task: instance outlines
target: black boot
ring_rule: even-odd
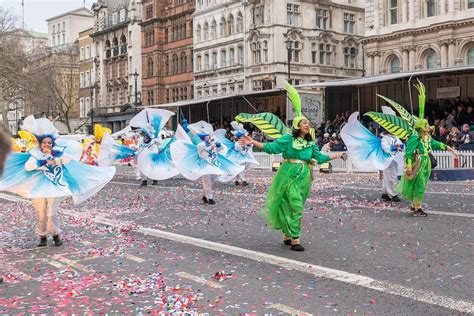
[[[250,184],[248,182],[244,181],[243,181],[242,185],[244,186],[248,186]]]
[[[286,245],[291,246],[291,238],[284,236],[283,239],[284,244]]]
[[[305,249],[300,243],[299,239],[295,238],[292,238],[291,241],[291,250],[301,252],[303,252]]]
[[[39,242],[38,247],[43,247],[47,246],[47,237],[45,236],[40,236],[40,244]]]
[[[381,200],[390,201],[392,200],[389,195],[384,193],[383,195],[382,193]]]
[[[400,202],[401,200],[398,196],[394,196],[391,198],[392,202]]]
[[[426,217],[429,215],[425,212],[420,208],[411,214],[415,217]]]
[[[209,203],[209,202],[207,198],[208,197],[203,196],[202,199],[203,203],[205,204]]]
[[[55,247],[56,246],[60,246],[64,243],[63,242],[60,238],[59,235],[54,235],[53,238]]]
[[[158,181],[157,180],[153,180],[152,185],[157,185],[158,183]]]
[[[240,184],[239,181],[235,181],[235,185],[239,186],[238,185]]]
[[[147,186],[147,180],[143,180],[140,186],[145,187],[143,186]]]
[[[210,205],[214,205],[217,203],[212,199],[208,199],[208,204]]]

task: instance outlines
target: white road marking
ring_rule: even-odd
[[[124,256],[129,259],[136,262],[141,263],[146,261],[145,259],[138,257],[128,253],[125,253]]]
[[[445,296],[439,295],[434,292],[411,288],[397,284],[385,281],[381,281],[365,276],[299,261],[224,244],[155,229],[138,226],[133,230],[139,233],[156,237],[211,250],[256,261],[262,262],[290,270],[294,270],[314,275],[320,277],[370,289],[406,298],[420,302],[467,313],[474,313],[474,302],[462,300]],[[119,228],[128,222],[118,220],[114,220],[102,217],[88,218],[93,222]],[[76,217],[84,217],[84,214],[65,209],[63,213]]]
[[[64,266],[65,265],[60,262],[54,260],[50,260],[50,259],[48,260],[44,260],[44,262],[56,268],[63,268]]]
[[[34,278],[33,277],[21,271],[15,267],[10,264],[9,263],[7,272],[11,272],[20,276],[22,280],[27,281],[28,281]]]
[[[188,279],[200,284],[201,284],[214,288],[221,289],[225,287],[225,286],[216,282],[210,281],[212,280],[207,280],[203,278],[190,274],[186,272],[180,272],[174,273],[182,278]]]
[[[94,273],[95,271],[81,264],[74,260],[61,256],[56,256],[56,259],[61,263],[63,263],[76,269],[87,273]]]
[[[380,206],[369,206],[359,205],[358,205],[351,206],[351,209],[365,209],[383,211],[393,211],[411,214],[412,212],[411,210],[403,208],[386,207]],[[474,214],[468,213],[452,212],[436,211],[432,211],[428,210],[427,212],[428,214],[432,214],[446,216],[464,217],[469,218],[474,218]],[[326,203],[329,204],[331,203]]]
[[[298,310],[293,308],[282,304],[276,303],[278,304],[272,304],[268,306],[267,305],[267,309],[275,309],[291,315],[305,316],[309,316],[314,315],[300,310]]]
[[[456,192],[436,191],[427,190],[426,189],[425,194],[442,195],[453,195],[470,196],[474,196],[474,193],[462,192]],[[377,191],[381,191],[381,188],[375,187],[366,187],[360,186],[354,187],[356,186],[337,185],[333,185],[329,187],[332,188],[341,188],[353,190],[366,190]],[[328,188],[327,185],[326,188]]]

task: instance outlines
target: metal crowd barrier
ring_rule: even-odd
[[[474,169],[474,151],[460,151],[457,159],[452,153],[444,151],[433,151],[434,156],[438,162],[437,170],[450,169]],[[261,164],[256,169],[272,170],[273,163],[283,161],[282,155],[272,155],[260,152],[256,152],[254,153],[256,160]],[[340,159],[331,160],[332,170],[336,172],[364,172],[359,170],[351,163],[350,159],[344,161]]]

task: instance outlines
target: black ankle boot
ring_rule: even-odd
[[[152,185],[157,185],[158,183],[158,181],[157,180],[153,180]]]
[[[244,186],[248,186],[249,184],[249,183],[245,181],[241,184]]]
[[[212,199],[208,199],[208,204],[210,205],[214,205],[217,203]]]
[[[208,197],[203,196],[202,199],[203,203],[205,204],[209,203],[209,202],[207,198]]]
[[[305,250],[305,249],[300,243],[299,238],[292,238],[291,241],[291,250],[301,252]]]
[[[141,187],[146,186],[147,186],[147,180],[143,180],[140,186],[143,186]]]
[[[47,237],[45,236],[40,236],[40,244],[39,242],[38,247],[43,247],[47,246]]]
[[[60,246],[64,243],[63,242],[60,238],[59,235],[54,235],[53,238],[55,247],[56,246]]]

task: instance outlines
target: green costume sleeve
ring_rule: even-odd
[[[286,134],[281,137],[277,139],[274,142],[270,143],[265,143],[262,149],[263,152],[270,154],[280,154],[286,150],[291,142],[293,138],[290,134]]]
[[[317,145],[313,145],[312,148],[312,159],[314,159],[316,160],[318,164],[321,164],[330,161],[331,159],[329,156],[320,152],[318,147]]]
[[[431,148],[435,150],[445,150],[447,149],[447,145],[443,143],[437,141],[433,139],[431,139]]]
[[[409,167],[411,168],[413,161],[413,155],[418,145],[419,141],[419,136],[415,134],[409,137],[406,143],[406,149],[405,154],[407,167]]]

